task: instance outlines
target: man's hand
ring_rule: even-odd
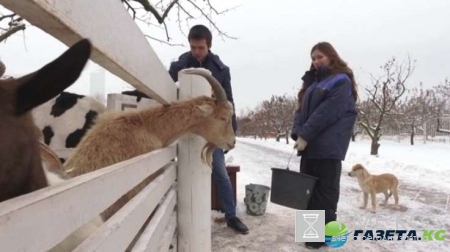
[[[229,151],[230,150],[224,150],[224,154],[227,154]]]
[[[296,149],[300,151],[303,151],[307,145],[307,142],[300,137],[298,137],[296,142],[294,146],[294,149]]]

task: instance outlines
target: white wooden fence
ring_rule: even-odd
[[[162,170],[160,175],[126,205],[86,239],[74,251],[124,251],[128,248],[133,251],[168,251],[171,243],[174,251],[189,251],[196,252],[211,251],[211,189],[211,170],[200,161],[201,148],[205,142],[201,137],[189,135],[179,140],[177,144],[71,179],[61,184],[43,189],[0,203],[0,251],[47,251],[57,244],[78,228],[89,222],[129,190],[149,176]],[[180,90],[177,98],[177,88],[153,50],[122,4],[120,0],[0,0],[0,4],[21,16],[25,19],[69,46],[83,38],[89,38],[95,48],[90,59],[97,63],[151,97],[160,104],[167,104],[178,99],[184,99],[204,94],[210,94],[211,90],[206,81],[200,77],[180,75]],[[109,94],[108,109],[122,109],[120,100],[122,95]],[[128,247],[134,241],[134,247]]]

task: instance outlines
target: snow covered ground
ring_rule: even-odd
[[[341,190],[338,211],[342,213],[338,216],[338,220],[346,224],[350,231],[357,229],[374,230],[377,217],[379,230],[398,229],[417,230],[420,236],[423,229],[446,229],[446,241],[361,241],[361,237],[358,241],[350,240],[340,248],[325,247],[318,251],[450,251],[450,143],[423,143],[419,140],[414,147],[405,141],[382,140],[378,157],[369,155],[371,142],[366,139],[358,139],[350,144],[346,160],[344,161],[341,179]],[[224,214],[213,211],[212,244],[214,252],[256,251],[261,252],[308,251],[303,244],[294,242],[294,218],[295,210],[269,202],[265,215],[256,217],[246,214],[243,200],[245,196],[245,185],[252,183],[271,186],[271,168],[285,168],[292,153],[293,143],[287,145],[283,139],[278,143],[274,139],[258,140],[250,138],[239,138],[236,148],[228,153],[226,158],[232,157],[232,163],[240,164],[241,170],[237,176],[237,206],[238,216],[250,227],[250,235],[238,235],[219,220]],[[392,209],[393,197],[387,207],[378,207],[378,216],[358,208],[362,203],[362,195],[356,180],[347,175],[354,163],[360,163],[367,167],[372,174],[388,172],[394,173],[400,180],[399,194],[401,210]],[[298,171],[300,158],[293,154],[289,167]],[[378,203],[384,197],[378,194]],[[363,220],[367,221],[366,226],[362,227]]]

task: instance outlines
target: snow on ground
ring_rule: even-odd
[[[350,231],[357,229],[376,230],[375,223],[378,218],[378,230],[397,229],[417,230],[420,235],[424,229],[446,229],[446,241],[349,241],[339,249],[326,247],[318,251],[450,251],[450,205],[449,201],[450,175],[450,143],[424,143],[418,141],[414,147],[404,140],[400,142],[388,140],[382,141],[378,157],[369,155],[371,142],[366,139],[359,139],[351,143],[342,170],[340,199],[338,209],[341,214],[337,218],[344,223]],[[283,139],[278,143],[274,139],[258,140],[250,138],[238,138],[238,145],[225,156],[242,167],[237,176],[237,206],[238,216],[250,227],[250,235],[240,235],[226,227],[225,223],[213,222],[212,232],[212,241],[213,251],[221,252],[254,251],[262,252],[307,251],[303,243],[294,243],[294,219],[295,210],[269,202],[264,216],[251,216],[245,213],[246,206],[243,202],[245,195],[245,185],[252,183],[271,186],[271,168],[286,168],[293,149],[293,142],[287,145]],[[385,207],[378,206],[378,215],[374,215],[369,212],[358,208],[362,203],[362,195],[356,180],[346,175],[355,163],[364,164],[373,175],[388,172],[394,173],[400,180],[399,194],[401,210],[392,209],[393,197],[389,200],[389,205]],[[300,158],[293,154],[289,165],[290,169],[298,171]],[[223,214],[213,211],[213,221],[221,218]],[[378,203],[382,200],[383,195],[378,195]],[[364,227],[364,220],[368,221]]]

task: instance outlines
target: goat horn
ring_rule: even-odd
[[[3,76],[4,72],[5,74],[6,68],[6,67],[2,61],[0,59],[0,77]]]
[[[49,171],[51,172],[64,171],[63,165],[62,164],[59,158],[55,152],[47,145],[41,141],[38,141],[40,150],[41,160],[47,163]]]
[[[219,102],[223,102],[228,101],[227,98],[225,91],[222,86],[218,81],[217,79],[212,76],[211,72],[203,68],[189,68],[191,69],[186,69],[182,70],[184,74],[189,74],[198,75],[203,77],[208,81],[212,88],[217,101]]]

